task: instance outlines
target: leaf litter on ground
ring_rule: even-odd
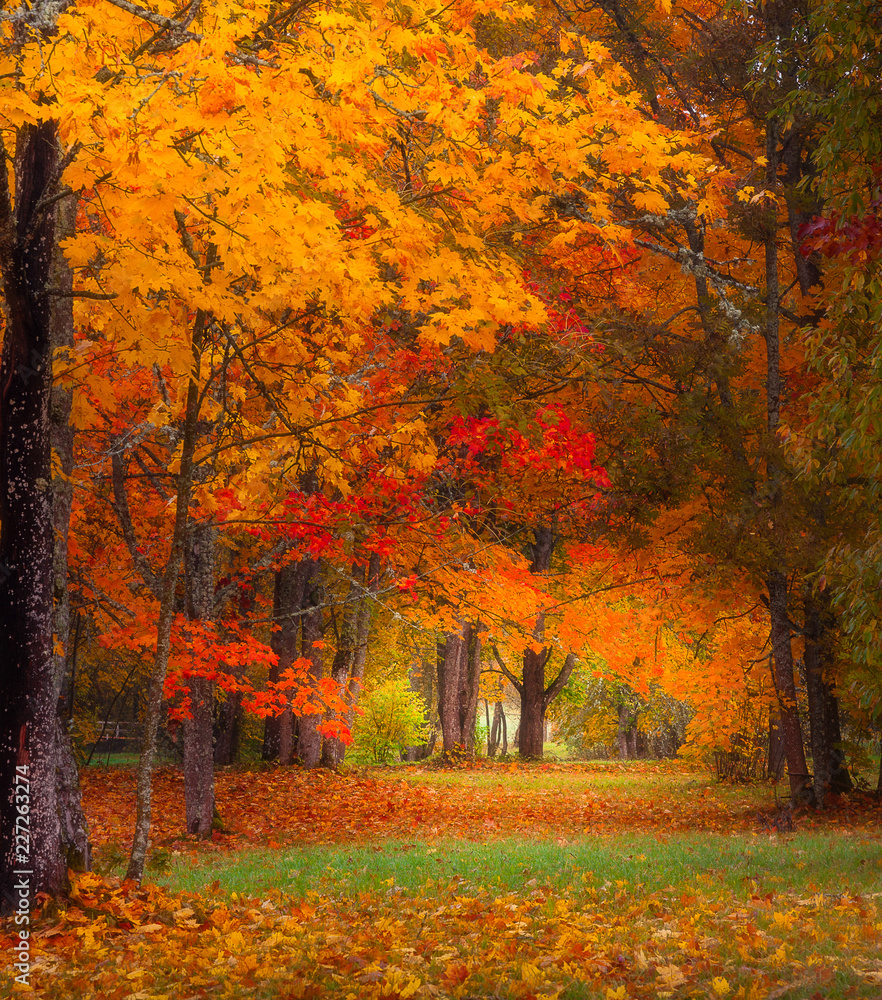
[[[315,887],[237,892],[216,882],[195,895],[94,874],[77,875],[69,904],[45,903],[33,925],[31,996],[54,1000],[194,1000],[205,997],[307,1000],[318,998],[511,998],[515,1000],[735,997],[745,1000],[876,998],[882,997],[882,895],[878,811],[855,798],[828,817],[800,817],[806,826],[821,822],[820,833],[861,846],[861,859],[849,887],[834,892],[829,870],[813,892],[810,878],[795,888],[782,875],[766,876],[762,844],[791,846],[790,839],[757,832],[755,798],[720,794],[714,786],[673,782],[649,799],[628,800],[627,787],[592,790],[589,773],[584,786],[564,767],[560,784],[514,790],[438,774],[425,783],[383,771],[321,776],[290,769],[218,774],[220,814],[237,818],[215,843],[196,845],[181,837],[180,777],[172,771],[159,773],[157,838],[170,855],[192,866],[234,860],[261,844],[267,857],[285,855],[274,844],[299,852],[358,850],[449,855],[450,865],[426,865],[425,878],[402,885],[396,873],[365,886],[335,887],[333,878],[315,880]],[[523,863],[521,884],[489,884],[490,862],[482,873],[480,851],[515,854],[536,844],[579,858],[574,846],[603,840],[624,862],[614,877],[598,876],[577,863],[559,878],[542,865]],[[130,775],[113,773],[85,779],[87,807],[99,844],[127,844],[134,803]],[[728,837],[749,860],[738,891],[723,876],[733,862],[721,846],[719,871],[688,866],[690,836],[723,845]],[[650,839],[683,854],[683,876],[664,886],[640,868],[653,861]],[[11,977],[16,927],[2,924],[0,996],[20,990]],[[454,870],[466,848],[479,854],[467,877]]]

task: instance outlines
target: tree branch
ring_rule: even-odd
[[[571,652],[567,656],[561,669],[554,681],[546,688],[543,694],[543,712],[563,689],[567,683],[575,666],[576,658],[575,654]]]
[[[519,693],[523,693],[523,685],[511,672],[506,666],[501,657],[495,644],[492,647],[492,651],[497,662],[501,669],[501,671],[514,686]]]
[[[157,25],[165,30],[177,32],[186,40],[201,41],[202,35],[187,31],[180,22],[126,0],[107,0],[113,5],[143,20]]]
[[[162,581],[155,573],[144,555],[139,549],[129,507],[124,480],[125,475],[121,454],[115,450],[111,455],[112,467],[112,484],[114,499],[113,506],[120,524],[127,547],[135,565],[146,586],[158,600],[162,594]]]

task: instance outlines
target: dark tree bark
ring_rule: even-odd
[[[242,703],[242,693],[235,691],[226,692],[226,696],[220,708],[217,721],[214,744],[214,762],[216,766],[225,766],[233,764],[238,759],[241,731]]]
[[[53,657],[53,527],[50,485],[51,477],[50,411],[52,299],[48,292],[56,251],[56,204],[46,204],[56,190],[61,166],[56,126],[52,121],[19,129],[14,157],[15,207],[10,196],[4,149],[0,146],[4,163],[0,178],[0,256],[6,319],[0,367],[0,909],[8,912],[41,891],[58,896],[67,888],[67,874],[59,825],[57,785],[59,731]]]
[[[441,725],[444,754],[449,756],[457,747],[469,753],[474,751],[474,738],[480,681],[481,644],[477,627],[465,623],[459,631],[450,633],[443,645],[443,659],[439,645],[439,674],[438,679],[439,701],[438,709]]]
[[[58,752],[57,799],[62,853],[69,869],[87,871],[91,864],[91,846],[82,801],[76,762],[66,724],[73,717],[78,627],[71,638],[71,611],[68,584],[68,539],[73,497],[74,431],[71,425],[72,391],[53,384],[50,402],[51,446],[57,457],[62,475],[52,477],[52,509],[54,540],[53,575],[55,637],[61,651],[54,654],[54,697],[59,710],[56,739]],[[56,210],[55,257],[50,282],[52,289],[70,295],[73,289],[73,274],[58,243],[74,233],[78,199],[71,196],[60,200]],[[60,295],[54,297],[51,321],[51,346],[53,351],[73,347],[73,321],[72,298]],[[67,705],[62,704],[67,691]]]
[[[337,647],[330,671],[330,676],[338,686],[341,692],[345,692],[348,686],[359,638],[358,633],[365,587],[365,566],[358,564],[351,566],[351,578],[347,596],[343,607],[338,635]],[[328,737],[324,739],[321,757],[321,766],[336,769],[342,762],[345,755],[345,745],[340,739]]]
[[[804,599],[805,621],[805,648],[804,657],[806,689],[808,699],[813,776],[813,789],[816,808],[824,809],[829,792],[848,791],[853,785],[843,761],[837,697],[827,679],[828,672],[832,669],[831,634],[834,622],[832,614],[822,601],[816,600],[808,588]]]
[[[449,633],[443,646],[443,660],[439,652],[439,714],[442,732],[442,744],[445,755],[450,754],[458,747],[462,747],[464,743],[464,734],[462,729],[461,694],[468,677],[469,644],[472,630],[470,625],[464,624],[459,631]]]
[[[636,737],[637,733],[637,714],[628,706],[622,703],[618,707],[618,718],[617,737],[620,759],[634,759],[637,755]]]
[[[524,654],[522,681],[517,681],[506,671],[519,693],[521,702],[521,715],[518,733],[518,748],[521,758],[541,758],[544,752],[545,714],[550,703],[561,691],[569,679],[575,663],[574,654],[568,654],[560,671],[550,685],[545,685],[545,670],[551,654],[551,648],[544,645],[544,614],[540,614],[534,630],[534,645],[526,649]],[[540,525],[535,529],[530,569],[531,573],[546,573],[550,568],[555,541],[553,528],[549,525]]]
[[[767,754],[766,777],[776,782],[780,780],[786,761],[782,738],[777,716],[774,712],[770,714],[769,723],[768,750]],[[770,671],[773,671],[773,663],[771,655],[769,661]]]
[[[493,719],[489,729],[488,752],[489,757],[495,756],[497,750],[502,746],[502,754],[507,753],[507,732],[506,719],[502,702],[497,700],[494,705],[494,710]]]
[[[187,832],[203,839],[211,836],[215,812],[213,735],[214,723],[214,696],[215,682],[205,677],[195,676],[189,679],[188,694],[190,705],[190,717],[183,719],[184,779]],[[191,525],[186,562],[187,597],[187,613],[190,620],[196,622],[210,622],[213,617],[215,568],[214,549],[214,527],[210,525]]]
[[[522,681],[518,687],[521,701],[518,748],[521,757],[542,758],[544,748],[545,668],[552,650],[542,645],[544,637],[544,614],[540,614],[534,630],[535,645],[524,650]],[[537,574],[545,573],[549,570],[555,542],[553,528],[549,525],[541,524],[535,530],[531,549],[532,559],[529,572]]]
[[[773,667],[773,678],[778,700],[778,724],[787,765],[792,801],[804,800],[811,789],[798,710],[791,641],[791,628],[788,612],[787,578],[782,571],[772,571],[768,576],[769,605]]]
[[[302,612],[302,635],[301,656],[310,661],[308,681],[311,688],[317,692],[324,673],[323,651],[314,644],[324,636],[324,618],[323,605],[324,589],[321,582],[321,565],[319,561],[308,560],[307,573]],[[305,768],[314,768],[320,764],[322,749],[322,738],[317,728],[322,718],[321,713],[304,713],[298,719],[298,731],[297,752]]]
[[[879,748],[880,752],[880,765],[879,774],[877,780],[876,793],[878,796],[882,796],[882,738],[880,738],[880,744]]]
[[[273,619],[275,628],[271,635],[271,647],[278,659],[269,670],[269,682],[276,683],[297,657],[301,623],[300,618],[306,581],[306,568],[301,561],[282,565],[275,573]],[[283,764],[290,764],[293,756],[293,717],[289,707],[282,715],[268,716],[265,722],[263,752],[263,760],[278,760]]]
[[[546,646],[538,651],[530,647],[524,652],[522,682],[520,686],[521,706],[521,714],[519,728],[519,752],[521,757],[530,758],[542,758],[544,747],[544,723],[545,667],[551,651]],[[537,639],[541,642],[542,624],[536,627],[540,635]]]

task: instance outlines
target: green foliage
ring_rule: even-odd
[[[654,757],[673,756],[684,741],[691,712],[687,706],[666,694],[656,686],[651,686],[648,698],[644,698],[627,685],[606,679],[598,673],[604,668],[598,663],[588,663],[576,668],[561,697],[548,713],[557,726],[557,735],[572,753],[584,759],[608,759],[619,755],[617,743],[620,706],[624,706],[640,733],[642,754]]]
[[[420,744],[426,741],[429,729],[423,699],[412,690],[406,680],[400,678],[386,681],[366,693],[360,704],[363,714],[359,716],[352,728],[353,744],[347,757],[354,762],[388,763],[392,757],[407,747]]]

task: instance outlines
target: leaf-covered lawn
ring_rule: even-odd
[[[584,766],[571,764],[503,765],[448,771],[425,769],[352,771],[344,775],[286,768],[218,773],[216,780],[217,805],[224,829],[215,835],[214,847],[229,848],[246,844],[336,843],[387,837],[462,837],[482,840],[519,833],[533,837],[569,838],[622,831],[716,831],[753,830],[763,827],[759,814],[774,812],[773,793],[768,789],[732,789],[715,784],[708,776],[664,764],[636,762],[623,767],[616,764]],[[127,849],[132,837],[135,799],[135,772],[129,769],[90,769],[83,777],[85,803],[95,845],[114,843]],[[158,770],[154,783],[153,844],[184,847],[183,778],[176,769]],[[868,798],[842,800],[823,815],[805,814],[797,820],[802,827],[877,828],[882,820],[882,805]]]
[[[181,839],[180,778],[169,770],[158,775],[158,838],[173,867],[157,881],[181,884],[188,869],[202,889],[197,895],[91,875],[79,876],[69,906],[47,906],[35,925],[33,995],[50,1000],[149,1000],[341,998],[444,998],[502,1000],[740,997],[744,1000],[878,998],[882,995],[882,856],[878,803],[858,795],[825,817],[799,816],[796,836],[771,833],[756,816],[770,792],[715,787],[704,776],[651,767],[594,769],[552,765],[538,768],[353,773],[343,777],[286,770],[223,773],[218,778],[220,812],[233,831],[204,846]],[[86,775],[88,808],[99,843],[127,844],[132,820],[132,775],[116,771]],[[11,964],[12,925],[4,924],[2,961]],[[0,997],[10,992],[11,980],[0,971]]]

